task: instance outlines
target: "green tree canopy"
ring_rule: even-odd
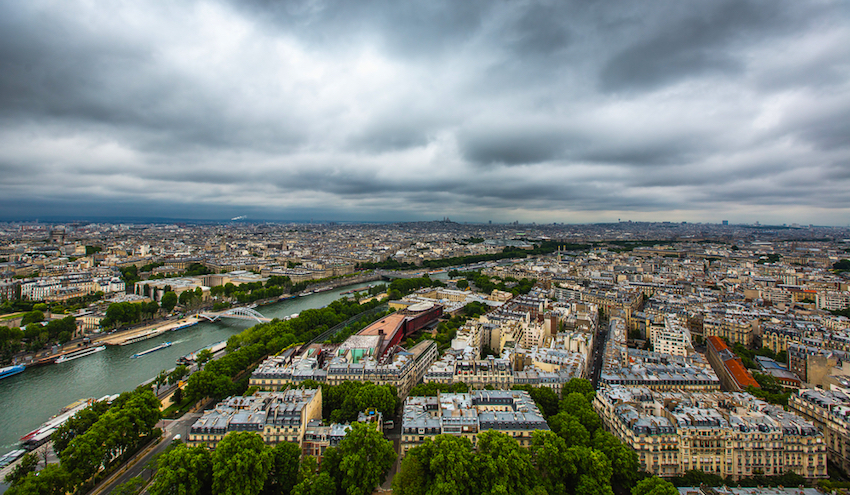
[[[652,476],[639,481],[635,487],[631,491],[631,495],[678,495],[678,491],[673,484],[656,476]]]
[[[35,471],[39,461],[38,456],[34,453],[29,453],[23,456],[23,457],[5,478],[6,482],[13,486],[18,484],[30,473]]]
[[[474,462],[471,443],[468,438],[449,435],[439,435],[432,441],[427,441],[422,445],[414,448],[409,451],[402,462],[399,472],[393,480],[393,491],[401,495],[444,494],[472,495],[476,494],[476,470]]]
[[[537,482],[536,472],[532,469],[531,452],[519,445],[515,439],[501,432],[490,430],[479,433],[477,449],[473,461],[478,471],[476,478],[479,486],[479,493],[501,493],[516,494],[527,493]]]
[[[366,495],[371,493],[385,478],[396,458],[396,453],[391,442],[383,438],[383,433],[375,429],[373,423],[353,423],[351,428],[339,444],[338,450],[340,457],[338,468],[340,486],[344,488],[348,495]]]
[[[290,442],[282,442],[271,448],[271,468],[264,487],[264,493],[269,494],[289,493],[298,481],[299,473],[301,450],[300,446],[296,443]]]
[[[171,448],[160,455],[157,461],[157,471],[148,492],[152,495],[170,495],[174,494],[187,495],[198,495],[209,493],[212,486],[212,455],[206,447],[201,446],[190,448],[181,443],[175,443]]]
[[[32,472],[27,475],[16,485],[11,487],[6,491],[6,495],[66,495],[70,478],[69,474],[58,464],[48,464],[45,468],[37,472]]]
[[[262,490],[271,468],[272,456],[267,452],[261,436],[251,432],[230,432],[217,445],[212,457],[213,473],[213,492],[217,494],[234,495],[258,495]]]
[[[172,311],[177,304],[178,300],[177,294],[172,291],[166,291],[163,295],[160,301],[161,306],[164,310],[169,312]]]

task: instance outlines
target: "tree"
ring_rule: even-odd
[[[185,290],[180,293],[178,300],[180,305],[185,307],[189,305],[193,300],[196,296],[195,291],[191,290]]]
[[[5,480],[8,483],[13,486],[19,483],[30,473],[35,471],[39,461],[38,456],[33,453],[28,453],[21,459],[11,472],[6,475]]]
[[[198,369],[203,369],[204,364],[213,359],[213,352],[209,349],[203,349],[197,353],[195,361],[198,365]]]
[[[328,472],[322,472],[317,474],[318,468],[318,464],[316,458],[312,456],[305,456],[300,465],[298,476],[298,484],[291,489],[291,495],[335,495],[337,491],[335,483]]]
[[[212,455],[206,447],[201,446],[190,448],[182,443],[177,443],[158,457],[157,464],[157,470],[152,483],[148,490],[151,495],[168,495],[172,494],[191,495],[197,495],[209,493],[212,483]]]
[[[189,373],[189,368],[185,365],[178,365],[169,375],[168,373],[167,382],[170,386],[176,384]]]
[[[176,294],[172,291],[168,291],[163,294],[161,299],[160,304],[163,309],[168,312],[172,311],[178,302],[178,298]]]
[[[590,381],[586,379],[573,378],[565,384],[562,391],[562,395],[566,397],[571,393],[577,392],[583,394],[589,402],[592,402],[595,395],[595,391]]]
[[[585,495],[614,495],[611,485],[602,480],[589,475],[581,475],[576,489],[574,493]]]
[[[601,427],[601,420],[592,408],[590,403],[584,394],[577,392],[566,394],[560,405],[560,410],[574,416],[587,430],[591,434]]]
[[[532,444],[530,448],[533,463],[541,479],[541,483],[549,495],[562,495],[567,493],[567,481],[576,476],[577,472],[576,464],[569,462],[566,456],[567,446],[563,439],[552,431],[539,430],[532,433]]]
[[[476,485],[476,470],[474,462],[471,443],[468,438],[449,435],[439,435],[432,441],[427,441],[422,445],[414,448],[409,451],[402,462],[399,472],[393,480],[393,492],[402,495],[420,495],[426,493],[469,495],[477,494]]]
[[[566,443],[567,447],[578,446],[587,446],[590,442],[590,434],[583,424],[574,416],[566,412],[561,412],[556,415],[549,418],[549,424],[552,431],[558,434]]]
[[[382,386],[376,385],[370,382],[366,382],[360,388],[355,397],[356,404],[359,412],[372,408],[376,409],[382,413],[384,417],[392,416],[395,412],[397,401],[397,396],[395,392],[391,390],[389,386]]]
[[[602,451],[611,462],[613,471],[612,480],[616,485],[626,488],[632,487],[637,480],[640,467],[637,453],[631,448],[623,443],[613,435],[600,428],[594,433],[593,438],[592,447],[597,450]]]
[[[157,390],[168,381],[169,374],[166,370],[162,370],[157,376],[154,382]]]
[[[226,376],[217,374],[209,370],[201,370],[191,375],[185,388],[184,394],[193,401],[198,401],[206,397],[214,399],[220,399],[225,397],[231,393],[233,385],[230,379]]]
[[[260,493],[271,469],[272,457],[266,449],[261,436],[251,432],[230,432],[218,444],[213,455],[213,492],[218,494],[237,495],[255,495]]]
[[[22,328],[32,323],[42,322],[44,319],[44,314],[40,311],[34,311],[36,310],[25,313],[23,316],[20,325]]]
[[[111,495],[137,495],[141,492],[145,485],[145,481],[139,476],[136,476],[131,478],[126,482],[117,486],[113,491],[112,489]]]
[[[458,289],[463,290],[467,289],[469,286],[468,280],[463,279],[459,280],[458,280],[456,286],[457,284]]]
[[[420,457],[425,451],[417,447],[409,451],[402,462],[400,467],[393,479],[392,486],[394,494],[403,495],[425,495],[430,483],[427,459],[423,462]]]
[[[11,487],[6,493],[6,495],[65,495],[68,490],[69,479],[69,474],[58,464],[48,464],[45,468],[37,472],[32,472],[22,479],[19,484]]]
[[[652,476],[639,481],[635,487],[631,491],[631,495],[678,495],[679,492],[673,484],[656,476]]]
[[[536,484],[536,478],[531,461],[531,452],[519,446],[518,442],[505,434],[490,429],[480,434],[478,438],[478,447],[473,461],[479,470],[476,479],[479,485],[479,493],[525,493]]]
[[[353,423],[351,428],[339,444],[338,449],[340,456],[339,468],[340,477],[339,482],[348,495],[366,495],[371,493],[385,478],[396,458],[396,453],[391,442],[383,438],[383,434],[374,428],[374,423]]]
[[[267,494],[289,493],[298,481],[301,450],[297,443],[289,442],[281,442],[271,449],[271,469],[269,475],[266,480],[264,491]]]

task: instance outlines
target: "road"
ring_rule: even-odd
[[[403,406],[401,406],[397,412],[394,424],[394,428],[384,430],[384,434],[385,438],[393,442],[393,447],[397,455],[400,451],[401,427]],[[386,491],[391,490],[392,486],[392,481],[400,466],[400,459],[397,457],[384,482],[380,485],[379,490]]]
[[[604,321],[599,323],[599,331],[597,334],[594,345],[592,364],[589,373],[594,390],[598,388],[602,367],[605,345],[608,333],[608,321]]]
[[[187,414],[177,420],[162,420],[159,425],[163,430],[163,436],[161,441],[133,458],[118,471],[91,491],[88,495],[106,495],[119,485],[124,483],[136,476],[141,476],[147,480],[154,472],[147,467],[150,461],[169,447],[173,441],[175,435],[180,435],[183,439],[187,438],[190,426],[203,414],[199,412]]]

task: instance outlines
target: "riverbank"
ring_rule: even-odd
[[[34,429],[62,407],[82,397],[100,397],[134,389],[140,384],[149,381],[161,372],[175,367],[177,359],[214,343],[224,341],[246,328],[255,325],[254,321],[234,319],[223,319],[215,323],[204,321],[179,331],[164,333],[146,341],[125,346],[113,345],[100,352],[62,364],[28,368],[22,373],[4,379],[0,388],[0,404],[8,404],[0,418],[0,454],[15,449],[21,436]],[[323,307],[344,296],[339,293],[359,286],[356,279],[352,285],[279,302],[256,309],[266,317],[283,319],[293,314]],[[173,319],[146,322],[133,328],[108,334],[91,334],[98,345],[103,338],[121,336],[125,338],[144,327],[159,326],[179,321]],[[172,346],[136,359],[131,356],[165,341],[173,341]],[[77,342],[64,346],[63,351],[77,350]]]
[[[153,338],[160,335],[165,332],[193,326],[201,321],[195,317],[189,317],[166,323],[165,324],[159,323],[119,333],[99,337],[94,340],[94,344],[117,345],[126,345]]]

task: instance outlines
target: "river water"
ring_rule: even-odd
[[[148,340],[125,346],[115,346],[89,356],[63,363],[31,368],[15,376],[0,380],[0,455],[17,448],[19,438],[38,427],[62,408],[81,398],[97,398],[130,390],[159,374],[161,370],[174,368],[177,358],[209,345],[226,339],[253,325],[251,321],[228,319],[215,323],[206,322],[181,330],[166,333]],[[310,309],[321,308],[342,297],[339,293],[368,284],[360,283],[260,307],[256,310],[270,318],[281,318]],[[134,359],[130,358],[134,354],[151,348],[170,340],[173,346]]]

